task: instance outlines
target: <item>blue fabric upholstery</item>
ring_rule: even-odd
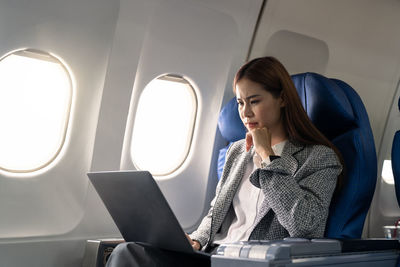
[[[394,178],[395,186],[396,197],[398,202],[399,208],[400,206],[400,130],[398,130],[395,134],[392,147],[391,156],[393,174]],[[399,97],[398,104],[398,108],[400,112],[400,99]]]
[[[330,140],[352,129],[356,128],[356,121],[353,110],[348,98],[342,88],[338,86],[335,82],[320,75],[308,73],[309,74],[303,74],[293,75],[292,79],[298,92],[304,108],[312,121],[325,136]],[[321,90],[321,88],[326,88],[325,90]]]
[[[395,184],[395,190],[398,203],[398,204],[400,208],[400,130],[395,133],[395,134],[392,147],[391,155],[392,167]]]
[[[218,123],[218,127],[223,137],[230,142],[234,142],[244,138],[246,130],[242,122],[238,113],[238,107],[237,103],[236,98],[232,98],[222,109],[219,116]]]
[[[331,238],[360,238],[365,220],[375,188],[377,173],[377,162],[374,141],[366,110],[358,94],[348,85],[340,80],[330,79],[314,73],[304,73],[291,76],[296,87],[303,105],[308,115],[316,126],[342,153],[346,167],[346,174],[343,187],[339,194],[332,202],[330,209],[325,236]],[[226,128],[219,128],[223,136],[228,136],[222,132],[228,132],[226,125],[237,129],[228,131],[235,132],[235,137],[245,136],[245,130],[237,113],[237,108],[231,107],[237,102],[233,99],[228,103],[230,112],[234,112],[239,120],[229,121],[229,116],[221,113],[219,120]],[[219,160],[219,165],[222,166],[225,159],[225,152]],[[237,141],[227,138],[228,142]]]
[[[237,103],[236,98],[232,98],[222,109],[219,116],[218,123],[218,128],[225,140],[229,142],[228,146],[224,147],[225,148],[220,149],[219,154],[217,168],[218,179],[220,179],[225,161],[225,156],[228,148],[232,143],[241,139],[245,138],[246,130],[242,122],[238,113],[238,107]]]

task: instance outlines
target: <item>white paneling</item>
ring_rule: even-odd
[[[291,73],[299,73],[307,70],[308,72],[325,73],[329,58],[329,50],[327,45],[324,41],[305,35],[285,30],[281,30],[275,32],[269,39],[265,47],[264,55],[273,55],[279,59]]]
[[[12,50],[23,48],[30,48],[42,50],[52,53],[63,60],[68,66],[74,78],[74,92],[72,110],[66,141],[58,161],[49,168],[21,177],[17,177],[4,173],[0,173],[0,238],[2,243],[15,238],[25,238],[57,236],[70,232],[79,224],[84,215],[88,181],[86,174],[90,166],[98,113],[109,51],[118,13],[119,3],[99,0],[86,0],[56,1],[38,0],[32,1],[14,0],[12,1],[1,1],[0,16],[0,54],[2,55]]]

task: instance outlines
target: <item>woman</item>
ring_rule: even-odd
[[[233,85],[238,103],[238,108],[241,119],[248,131],[245,139],[234,143],[227,152],[225,167],[209,212],[195,232],[190,235],[192,246],[196,249],[209,250],[213,243],[230,242],[253,239],[281,239],[287,237],[297,237],[314,238],[323,237],[331,199],[337,183],[337,179],[342,170],[340,153],[316,128],[309,119],[302,106],[295,87],[288,73],[279,61],[272,57],[256,58],[242,66],[235,76]]]
[[[279,61],[272,57],[256,58],[242,66],[235,76],[233,87],[236,95],[240,117],[248,131],[245,139],[236,142],[228,149],[224,170],[209,211],[197,229],[188,238],[194,249],[211,252],[218,244],[254,239],[258,240],[279,239],[289,237],[319,238],[323,236],[331,199],[342,169],[340,153],[312,124],[302,106],[293,83],[288,73]],[[118,249],[112,255],[110,263],[124,257],[133,264],[133,258],[139,258],[166,263],[170,257],[164,253],[156,253],[152,249],[148,258],[136,251],[141,249],[138,245],[130,244]],[[183,266],[191,260],[185,257],[185,264],[177,258],[174,264],[179,263]]]

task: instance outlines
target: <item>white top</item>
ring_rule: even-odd
[[[228,229],[223,225],[220,233],[215,236],[214,243],[230,243],[240,241],[247,241],[249,238],[251,233],[256,225],[255,220],[263,202],[264,196],[260,188],[258,188],[251,184],[250,179],[252,172],[261,166],[261,158],[255,153],[253,156],[253,161],[248,162],[244,175],[232,202],[233,208],[233,214],[227,216],[233,216],[233,220],[224,220],[227,221],[232,221]],[[280,156],[286,142],[286,140],[271,147],[276,155]],[[267,164],[270,164],[269,158],[263,162]]]

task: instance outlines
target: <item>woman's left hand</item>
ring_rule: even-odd
[[[263,128],[259,128],[253,129],[246,133],[246,151],[250,150],[251,146],[254,146],[255,150],[255,151],[263,160],[270,156],[270,155],[274,155],[274,153],[271,146],[271,134],[268,128],[264,127]]]
[[[200,250],[201,246],[199,242],[195,240],[192,240],[189,235],[185,233],[188,240],[192,246],[194,250]]]

